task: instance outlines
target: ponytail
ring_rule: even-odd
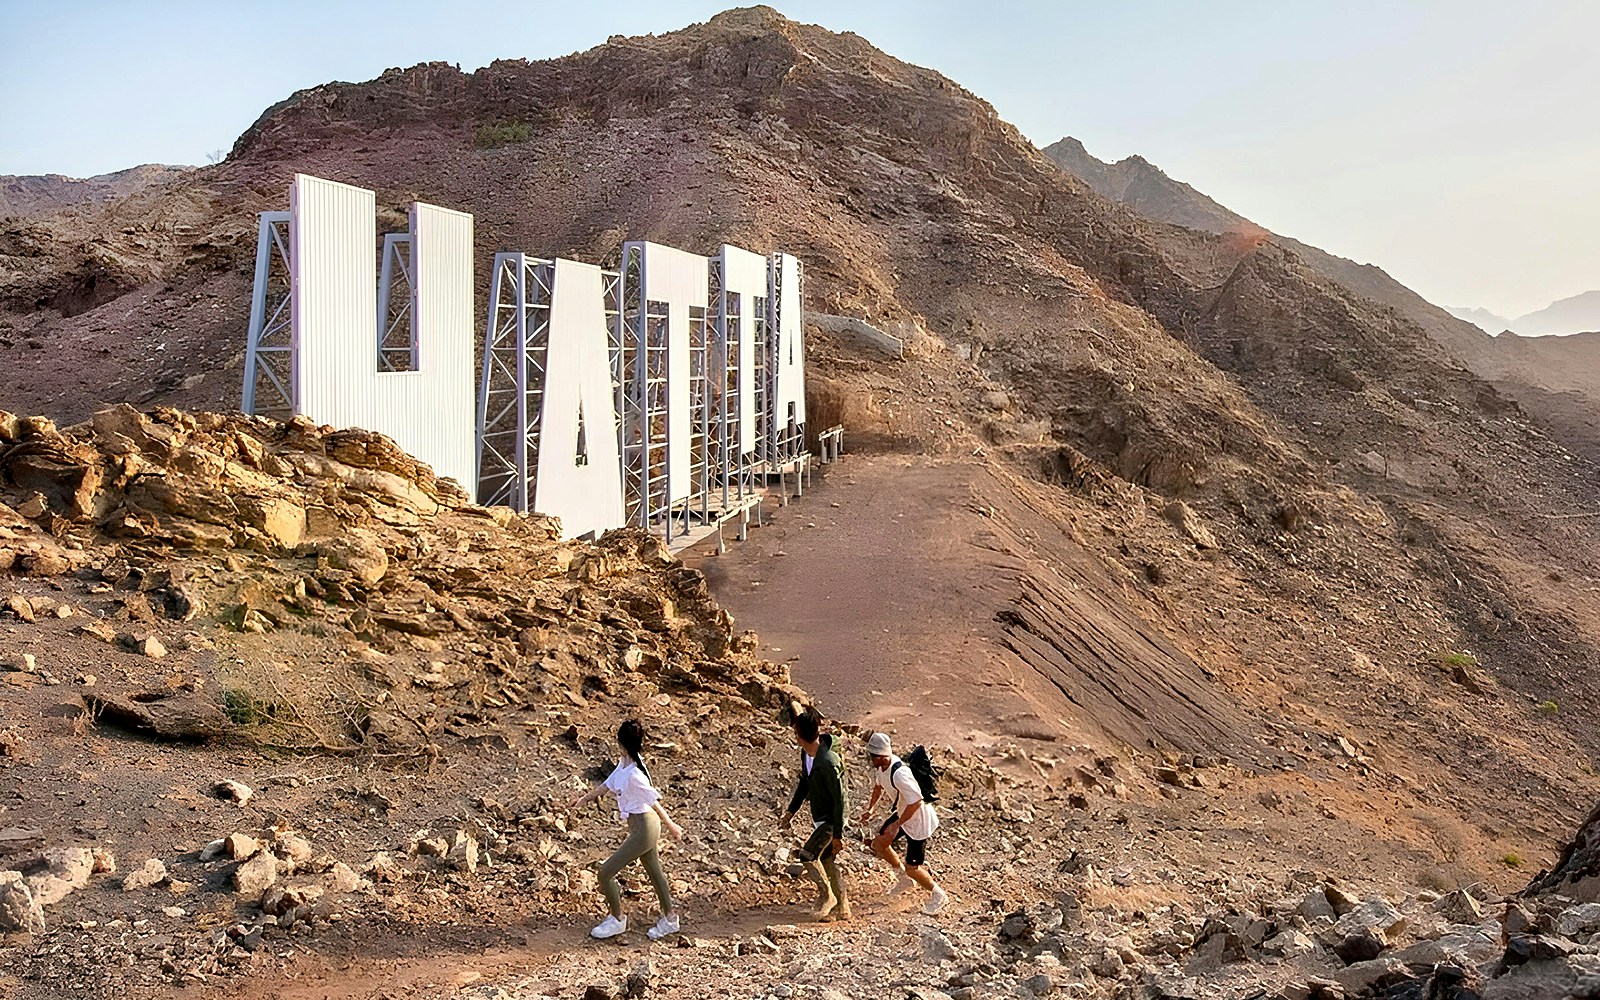
[[[622,723],[617,733],[617,739],[619,744],[632,758],[646,778],[650,780],[650,774],[642,756],[642,748],[646,732],[641,723],[634,719],[630,719]]]

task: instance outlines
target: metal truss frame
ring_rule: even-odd
[[[541,408],[548,343],[553,271],[553,262],[518,252],[500,253],[495,256],[480,383],[477,440],[479,471],[479,502],[486,506],[503,505],[525,514],[529,509],[531,472],[537,468]]]
[[[766,294],[744,297],[728,293],[718,260],[711,260],[706,306],[688,307],[690,441],[690,495],[674,504],[668,494],[669,316],[665,302],[643,301],[645,248],[625,246],[619,270],[604,272],[605,314],[626,523],[673,538],[749,504],[771,475],[795,474],[797,492],[809,464],[805,423],[778,411],[777,381],[783,329],[804,329],[780,312],[786,289],[779,255],[770,256]],[[478,502],[530,512],[539,452],[555,272],[554,261],[516,252],[495,254],[485,331],[477,414]],[[293,413],[293,352],[289,298],[289,213],[262,213],[246,367],[245,408],[249,411]],[[377,351],[380,371],[413,370],[417,363],[413,246],[410,234],[388,234],[384,241],[378,305]],[[741,451],[740,369],[752,366],[753,450]],[[752,357],[740,357],[740,318],[751,324]],[[584,414],[584,436],[604,431],[592,414]],[[830,436],[825,453],[836,458],[839,445]]]
[[[262,212],[259,218],[257,255],[248,331],[241,408],[244,413],[287,419],[297,411],[291,294],[292,280],[290,212]],[[416,371],[418,362],[414,312],[415,295],[410,232],[385,235],[378,298],[379,327],[376,333],[378,371]]]
[[[715,306],[712,369],[721,374],[720,384],[713,386],[715,422],[719,432],[712,436],[711,464],[717,471],[715,488],[720,488],[723,511],[754,492],[752,456],[743,453],[739,446],[742,428],[739,377],[741,363],[739,330],[741,317],[741,295],[726,291],[720,260],[713,258],[710,263],[710,302]],[[755,297],[752,312],[758,312],[764,305],[760,297]]]
[[[384,240],[378,297],[378,371],[383,372],[418,371],[417,340],[415,325],[415,285],[412,261],[412,235],[408,233],[386,233]]]
[[[291,212],[260,212],[258,240],[244,370],[241,410],[247,414],[268,416],[286,420],[296,412],[291,284],[290,236]]]
[[[666,302],[642,300],[645,276],[645,255],[642,247],[625,246],[620,275],[621,378],[618,393],[622,403],[621,452],[624,470],[624,497],[630,523],[648,531],[654,522],[666,521],[669,538],[673,506],[668,494],[669,317]]]

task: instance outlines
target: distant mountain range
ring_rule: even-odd
[[[193,167],[158,164],[145,164],[111,173],[80,179],[57,174],[37,175],[0,175],[0,218],[10,217],[24,219],[38,218],[80,205],[105,203],[132,195],[151,185],[164,182],[189,171]]]
[[[1559,300],[1544,308],[1514,319],[1505,319],[1487,310],[1478,308],[1446,308],[1455,316],[1473,323],[1490,333],[1498,333],[1508,329],[1522,336],[1568,335],[1576,333],[1600,331],[1600,290],[1593,290]]]
[[[1459,307],[1445,306],[1446,311],[1459,319],[1474,324],[1489,334],[1497,334],[1509,328],[1512,321],[1487,309],[1479,307]]]

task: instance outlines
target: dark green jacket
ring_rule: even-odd
[[[788,807],[789,814],[797,812],[803,802],[809,800],[813,821],[831,823],[835,837],[843,837],[847,802],[840,759],[832,749],[832,734],[825,734],[820,737],[820,747],[809,774],[805,772],[804,751],[800,755],[800,770],[798,782]]]

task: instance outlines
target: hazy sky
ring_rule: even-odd
[[[1041,146],[1071,134],[1104,160],[1137,153],[1263,225],[1345,256],[1379,264],[1435,302],[1518,314],[1600,285],[1600,58],[1600,3],[1577,0],[1398,2],[1279,0],[1275,2],[911,2],[796,0],[778,7],[791,17],[861,34],[895,56],[937,69],[981,96]],[[332,80],[365,80],[392,66],[442,59],[472,70],[498,57],[546,58],[601,44],[608,35],[668,31],[709,17],[725,4],[679,0],[593,4],[531,0],[393,0],[365,5],[334,0],[96,2],[0,0],[0,173],[98,174],[143,162],[205,163],[209,152],[226,148],[268,106],[301,88]]]

